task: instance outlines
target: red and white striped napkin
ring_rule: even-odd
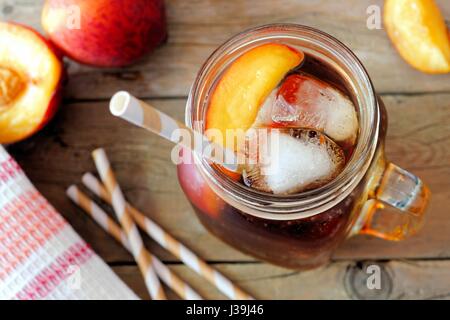
[[[15,161],[0,144],[0,299],[137,299],[137,297],[80,237],[64,219],[33,186]]]

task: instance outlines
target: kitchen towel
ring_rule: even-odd
[[[32,185],[20,167],[0,144],[0,299],[17,299],[24,300],[47,299],[137,299],[136,295],[131,291],[93,250],[86,244],[67,222]]]

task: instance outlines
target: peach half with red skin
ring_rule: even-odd
[[[42,25],[51,40],[65,55],[78,62],[99,67],[122,67],[135,62],[143,56],[151,51],[167,37],[165,12],[163,0],[68,0],[46,0],[42,14]]]
[[[41,35],[32,29],[18,24],[0,22],[0,144],[8,144],[23,140],[39,130],[54,116],[61,99],[61,88],[63,76],[63,66],[60,58],[52,48],[51,44],[44,39]]]

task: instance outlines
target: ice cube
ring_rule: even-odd
[[[313,77],[302,74],[294,74],[287,77],[279,88],[273,91],[265,101],[259,111],[255,124],[257,126],[284,126],[309,128],[322,131],[334,140],[338,142],[345,142],[353,146],[356,139],[358,130],[358,121],[356,111],[352,102],[342,92],[330,85]]]
[[[246,185],[261,191],[270,192],[276,194],[289,194],[301,192],[322,186],[334,179],[343,169],[345,162],[345,157],[343,151],[337,144],[320,132],[313,130],[312,129],[273,129],[268,132],[266,142],[273,147],[268,148],[269,152],[264,152],[257,155],[253,153],[247,156],[251,159],[259,159],[258,164],[247,163],[243,171],[243,179]]]

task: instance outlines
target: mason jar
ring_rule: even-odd
[[[419,178],[386,160],[384,150],[387,125],[387,114],[383,103],[376,93],[365,69],[357,57],[342,43],[328,34],[307,26],[291,24],[273,24],[250,29],[233,37],[218,48],[205,62],[192,85],[186,107],[185,119],[186,125],[200,132],[205,132],[205,118],[211,94],[226,68],[246,51],[266,43],[281,43],[302,51],[321,65],[309,67],[325,70],[334,77],[338,77],[345,87],[356,108],[359,122],[359,131],[356,145],[344,169],[334,180],[319,188],[292,195],[277,195],[260,192],[230,178],[205,159],[198,159],[196,154],[189,154],[192,160],[178,165],[177,170],[180,184],[201,222],[212,234],[241,251],[268,262],[294,269],[310,269],[327,263],[336,247],[347,238],[359,234],[366,234],[388,240],[399,241],[417,232],[422,224],[424,212],[429,198],[429,191]]]

